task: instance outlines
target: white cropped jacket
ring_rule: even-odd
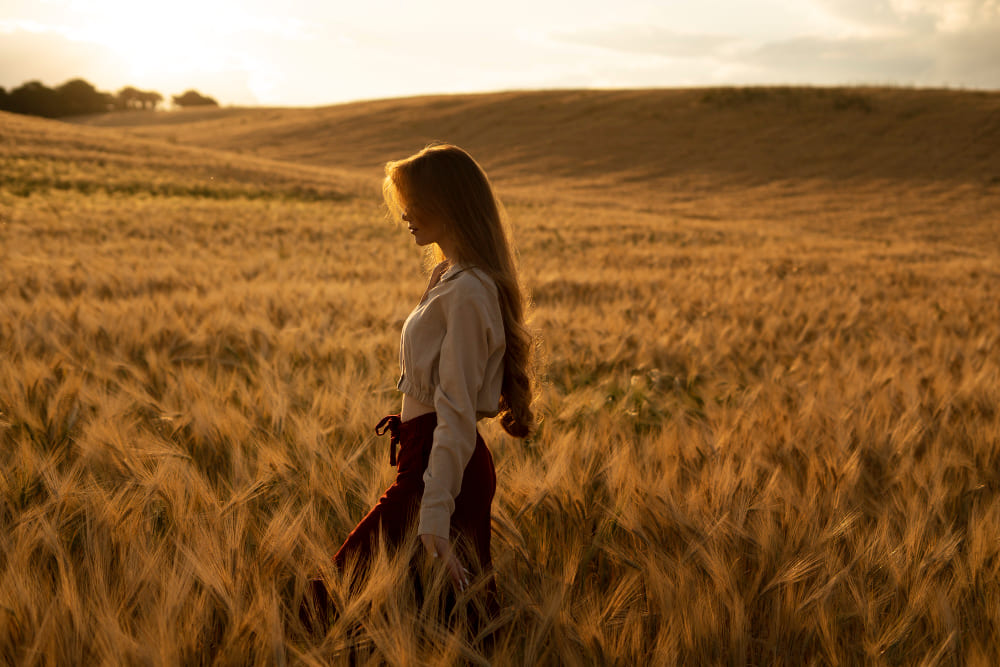
[[[419,513],[418,534],[431,534],[447,538],[455,499],[461,488],[463,473],[476,445],[476,422],[481,418],[494,416],[498,413],[503,375],[505,337],[496,284],[477,267],[456,265],[447,269],[410,314],[403,325],[400,347],[400,377],[396,387],[403,393],[434,407],[437,417],[429,463],[423,477],[425,487]]]

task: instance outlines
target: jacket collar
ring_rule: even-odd
[[[468,270],[472,266],[462,263],[457,263],[450,266],[441,276],[439,282],[444,282],[452,279],[464,271]]]

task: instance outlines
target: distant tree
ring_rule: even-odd
[[[179,96],[172,96],[172,100],[175,105],[183,107],[196,106],[218,106],[217,101],[210,97],[204,96],[194,90],[189,90]]]
[[[127,86],[119,91],[115,98],[115,107],[122,110],[139,109],[146,109],[155,110],[164,99],[162,95],[155,91],[141,91],[131,86]]]
[[[142,92],[131,86],[127,86],[119,90],[116,96],[116,108],[123,110],[134,109],[142,107],[139,98]]]
[[[77,78],[66,82],[55,90],[57,101],[57,112],[59,116],[80,115],[104,112],[112,108],[113,99],[109,94],[98,91],[93,85],[82,79]]]
[[[37,80],[27,82],[12,90],[8,96],[8,110],[18,113],[54,118],[58,116],[58,98],[57,93]]]
[[[97,90],[93,85],[81,78],[74,78],[54,89],[50,89],[39,81],[29,81],[9,92],[0,87],[0,110],[12,111],[18,113],[54,118],[64,116],[99,113],[115,109],[148,109],[155,110],[164,99],[162,95],[155,91],[142,91],[130,86],[123,88],[115,95]],[[193,94],[204,100],[203,104],[217,104],[210,98],[203,98],[194,91],[189,91],[185,96]]]
[[[163,96],[159,93],[155,91],[142,91],[139,98],[144,108],[148,108],[151,110],[155,110],[159,104],[164,100]]]

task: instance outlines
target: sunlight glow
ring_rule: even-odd
[[[225,3],[199,3],[192,0],[182,0],[165,5],[130,2],[126,0],[102,0],[95,9],[95,17],[79,26],[73,33],[76,38],[101,44],[109,48],[124,59],[130,73],[139,79],[162,74],[182,72],[194,67],[220,71],[227,64],[224,50],[220,43],[220,33],[230,32],[227,28],[232,22],[234,7],[227,7]]]
[[[866,82],[1000,87],[996,62],[1000,40],[1000,0],[886,0],[877,4],[854,0],[675,0],[623,0],[612,4],[596,0],[517,0],[487,5],[450,0],[407,3],[378,0],[347,2],[339,0],[178,0],[168,3],[141,3],[130,0],[5,0],[0,16],[0,86],[9,87],[40,77],[52,86],[73,77],[85,77],[104,90],[127,85],[174,94],[193,86],[227,104],[313,105],[373,97],[539,87],[653,87],[687,85],[812,83],[826,85]]]

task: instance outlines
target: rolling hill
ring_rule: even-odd
[[[1000,93],[890,88],[721,88],[605,91],[546,91],[422,97],[369,101],[318,108],[242,108],[106,114],[77,120],[115,136],[223,151],[231,164],[258,159],[349,173],[374,187],[385,161],[407,155],[432,140],[457,142],[480,159],[507,201],[581,203],[613,210],[647,211],[680,218],[744,222],[851,237],[924,240],[997,250],[1000,201]]]
[[[181,146],[160,140],[129,136],[113,130],[75,126],[60,122],[0,112],[0,165],[0,185],[14,193],[23,195],[53,189],[88,193],[98,191],[110,193],[198,196],[220,199],[274,197],[339,200],[352,196],[359,188],[360,179],[342,170],[283,162],[192,146]]]
[[[521,183],[532,182],[539,174],[617,184],[704,175],[721,184],[756,184],[781,179],[837,179],[941,180],[977,185],[1000,185],[1000,93],[899,89],[725,88],[717,89],[606,91],[552,91],[421,97],[363,102],[311,109],[230,109],[103,115],[82,120],[88,124],[121,128],[131,134],[305,164],[377,170],[388,158],[408,153],[433,140],[452,141],[483,157],[486,168],[500,179]]]

